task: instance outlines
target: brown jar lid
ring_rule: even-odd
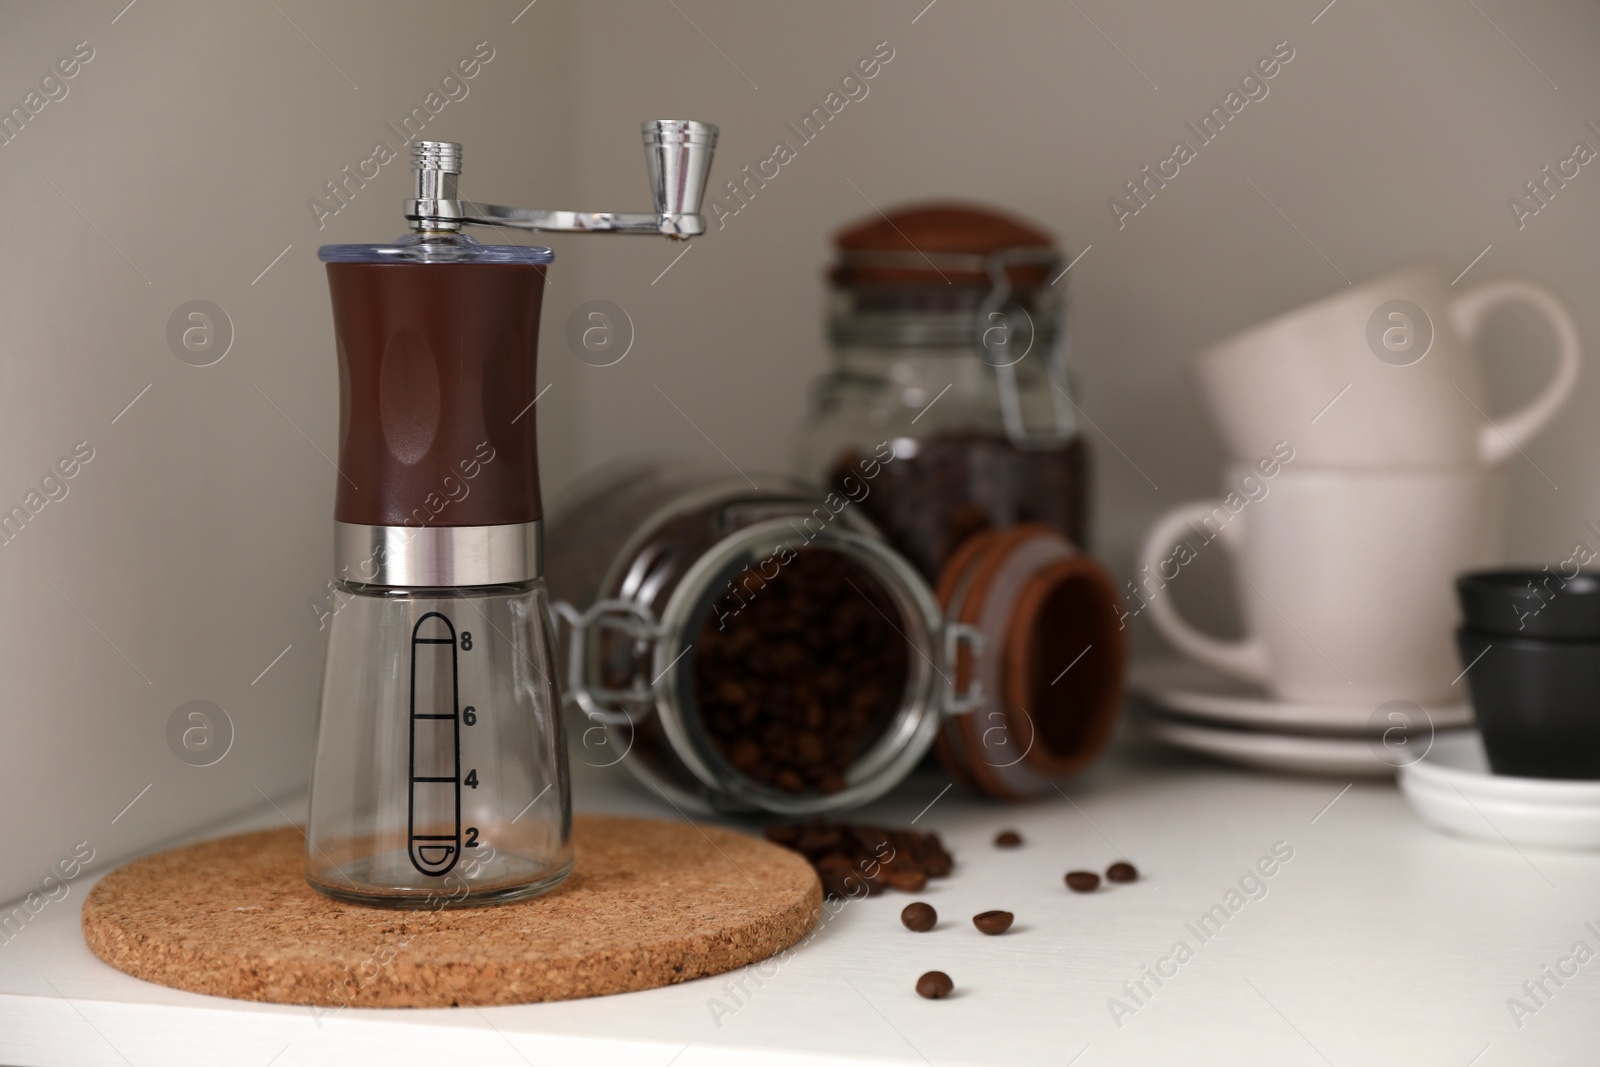
[[[956,665],[958,692],[975,680],[984,687],[980,707],[945,721],[935,747],[947,770],[962,783],[1002,799],[1020,800],[1050,792],[1055,781],[1088,767],[1108,742],[1120,708],[1127,655],[1125,634],[1118,620],[1116,586],[1105,570],[1054,529],[1039,523],[977,534],[957,551],[941,573],[937,596],[949,620],[977,627],[985,636],[984,648],[976,654],[964,650]]]
[[[837,287],[882,286],[989,286],[986,261],[998,252],[1015,249],[1029,249],[1048,254],[1056,250],[1050,233],[1008,214],[974,204],[934,203],[899,207],[884,213],[876,213],[835,233],[838,260],[830,273],[830,281]],[[1045,256],[1034,255],[1032,262],[1014,263],[1007,269],[1012,285],[1031,288],[1046,283],[1051,270]]]

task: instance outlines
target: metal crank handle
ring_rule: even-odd
[[[460,197],[457,184],[462,168],[462,147],[458,142],[420,141],[413,148],[414,195],[403,202],[405,216],[420,231],[459,231],[463,225],[513,228],[538,232],[576,232],[661,235],[678,240],[700,235],[707,229],[700,211],[718,134],[717,126],[691,120],[649,120],[641,125],[654,212],[623,213],[536,209],[480,203]]]
[[[462,224],[512,228],[540,232],[575,232],[641,234],[657,234],[679,239],[702,235],[707,228],[701,214],[581,212],[562,210],[539,210],[488,204],[466,204],[458,219]]]

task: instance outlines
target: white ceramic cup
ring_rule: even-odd
[[[1341,471],[1299,468],[1299,456],[1270,480],[1246,465],[1232,470],[1233,485],[1247,487],[1230,498],[1195,502],[1178,507],[1154,524],[1141,551],[1141,573],[1169,580],[1187,563],[1178,543],[1186,542],[1196,554],[1223,549],[1230,553],[1247,635],[1240,640],[1224,640],[1199,630],[1179,615],[1167,588],[1149,597],[1146,607],[1158,629],[1183,654],[1222,673],[1262,685],[1283,700],[1373,708],[1392,699],[1427,705],[1455,703],[1466,698],[1452,635],[1459,617],[1452,583],[1460,572],[1498,563],[1504,538],[1504,473],[1459,468],[1435,471]]]
[[[1269,453],[1274,442],[1288,440],[1306,466],[1409,468],[1497,464],[1512,455],[1548,423],[1571,395],[1578,377],[1581,351],[1579,331],[1566,305],[1548,289],[1527,280],[1500,280],[1457,291],[1434,266],[1420,264],[1343,291],[1266,322],[1200,353],[1194,365],[1199,389],[1234,460],[1247,461]],[[1473,344],[1490,310],[1505,303],[1524,303],[1548,321],[1556,341],[1555,371],[1539,396],[1517,411],[1500,417],[1489,414],[1482,365]]]

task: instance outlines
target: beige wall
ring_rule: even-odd
[[[87,439],[96,456],[1,554],[0,674],[9,682],[0,752],[0,898],[23,892],[81,839],[117,856],[304,781],[322,643],[309,607],[329,569],[328,530],[337,401],[326,293],[313,250],[319,242],[385,240],[399,231],[404,164],[391,164],[319,231],[306,202],[370,147],[481,40],[496,56],[427,130],[465,143],[470,195],[530,205],[630,210],[646,204],[636,125],[645,116],[701,117],[723,126],[717,178],[770,154],[772,142],[880,40],[896,51],[879,76],[755,201],[651,284],[681,249],[660,241],[559,238],[544,337],[543,437],[552,488],[609,458],[645,449],[716,458],[697,427],[745,469],[786,467],[809,382],[824,369],[820,278],[831,232],[871,209],[921,197],[970,197],[1009,207],[1054,228],[1073,253],[1093,245],[1069,276],[1083,408],[1160,489],[1097,438],[1097,541],[1110,564],[1126,569],[1132,542],[1157,512],[1214,487],[1221,453],[1194,405],[1184,367],[1196,347],[1344,284],[1333,266],[1357,281],[1423,255],[1458,271],[1492,243],[1467,280],[1528,272],[1570,299],[1594,337],[1600,173],[1589,167],[1519,232],[1505,200],[1600,122],[1600,12],[1585,2],[1379,5],[1300,3],[936,2],[857,4],[625,3],[451,3],[221,5],[114,2],[0,7],[0,103],[9,109],[78,40],[95,56],[0,154],[0,196],[9,229],[0,271],[0,503],[20,502],[56,458]],[[1555,428],[1527,451],[1559,491],[1522,463],[1514,471],[1513,547],[1522,559],[1561,555],[1600,509],[1593,376]],[[1296,52],[1270,89],[1121,231],[1105,202],[1282,39]],[[562,328],[572,307],[598,297],[628,309],[639,336],[623,363],[597,370],[567,353]],[[238,731],[232,752],[210,769],[183,766],[163,735],[173,709],[197,697],[224,707]],[[203,369],[178,361],[164,340],[168,315],[196,297],[224,307],[237,333],[227,358]],[[1490,332],[1496,394],[1509,407],[1544,373],[1538,330],[1512,315]],[[1252,181],[1296,224],[1317,252],[1249,185]]]

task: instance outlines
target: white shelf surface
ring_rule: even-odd
[[[936,931],[913,935],[897,919],[909,896],[893,893],[848,904],[784,965],[738,982],[744,972],[621,996],[512,1007],[425,1010],[313,1009],[217,999],[150,985],[104,966],[87,951],[78,913],[93,876],[77,879],[67,900],[46,906],[0,953],[0,1064],[180,1067],[454,1063],[505,1065],[997,1064],[1089,1067],[1181,1063],[1477,1066],[1600,1063],[1600,955],[1557,984],[1546,976],[1580,942],[1600,954],[1600,856],[1512,848],[1446,837],[1420,824],[1391,784],[1287,778],[1235,770],[1122,740],[1109,758],[1054,801],[1010,808],[965,796],[934,771],[921,772],[858,819],[903,827],[921,814],[916,827],[940,831],[958,866],[921,895],[941,913]],[[576,767],[576,808],[679,818],[614,775]],[[1189,928],[1280,842],[1294,854],[1205,942]],[[1116,858],[1131,859],[1149,879],[1080,896],[1062,887],[1066,869],[1102,869]],[[930,968],[950,973],[958,994],[941,1002],[915,996],[915,978]],[[1001,938],[977,934],[969,917],[992,907],[1014,911],[1017,925]],[[1125,991],[1182,940],[1193,956],[1161,965],[1170,974],[1134,1000]],[[990,843],[1000,827],[1020,829],[1027,846],[1003,852]],[[270,807],[226,830],[283,823]],[[1113,1019],[1111,997],[1136,1010]],[[1536,1010],[1514,1019],[1510,997]],[[1538,1002],[1522,986],[1543,979]]]

